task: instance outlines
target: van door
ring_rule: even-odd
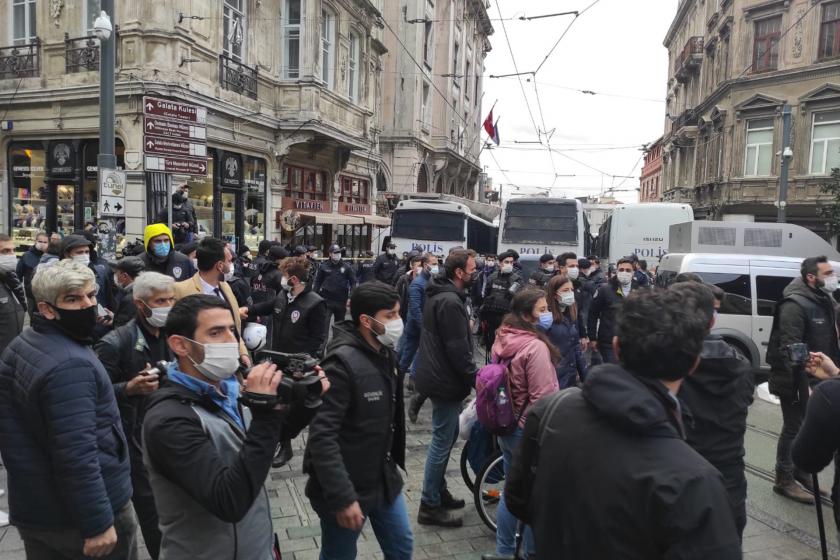
[[[756,295],[753,299],[753,326],[752,339],[759,348],[761,360],[761,367],[769,367],[766,361],[766,354],[776,306],[782,298],[784,289],[799,274],[796,269],[786,268],[756,267],[752,265],[751,270],[752,293]]]
[[[715,326],[715,331],[733,331],[738,333],[743,340],[752,338],[753,311],[752,290],[748,266],[708,265],[703,265],[701,270],[697,268],[689,271],[696,273],[707,283],[716,285],[725,292],[726,296],[719,311]],[[750,350],[742,341],[741,346],[746,347],[739,350],[750,360]]]

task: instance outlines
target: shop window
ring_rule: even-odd
[[[369,181],[351,177],[342,176],[340,180],[341,186],[340,202],[355,204],[368,204],[369,198]]]
[[[47,210],[47,189],[44,181],[45,169],[45,152],[42,148],[12,147],[9,151],[9,160],[11,178],[10,182],[12,203],[11,212],[11,235],[17,251],[24,251],[34,243],[37,231],[49,228],[46,222]],[[69,208],[71,224],[73,208],[71,201]]]
[[[245,220],[245,229],[244,233],[245,245],[254,250],[261,240],[266,239],[265,219],[266,213],[265,199],[266,195],[266,162],[262,159],[247,157],[244,160],[244,183],[246,191],[244,216]]]
[[[192,176],[186,181],[189,186],[189,200],[195,210],[198,232],[203,232],[210,236],[214,235],[214,215],[213,211],[214,189],[214,172],[215,168],[213,155],[208,155],[207,160],[207,175],[203,177],[199,176]]]
[[[284,179],[285,183],[284,193],[286,197],[297,199],[316,200],[327,200],[327,177],[325,172],[293,166],[285,166]]]
[[[344,258],[357,258],[361,256],[363,252],[370,248],[371,225],[333,225],[334,238],[334,242],[344,249]]]

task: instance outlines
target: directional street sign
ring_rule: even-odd
[[[206,157],[206,144],[202,143],[196,143],[174,139],[152,137],[146,136],[144,143],[144,149],[147,154],[155,154],[177,156],[200,157]]]
[[[204,107],[157,98],[146,96],[144,99],[144,114],[161,117],[168,119],[204,125],[206,123],[207,109]]]
[[[145,169],[148,171],[154,171],[166,173],[172,173],[198,175],[206,175],[207,171],[206,160],[180,157],[168,157],[147,155],[145,158]]]
[[[176,121],[170,121],[159,118],[146,116],[144,120],[144,130],[146,135],[187,140],[206,141],[206,127],[198,125],[192,125]]]
[[[103,169],[99,174],[100,183],[99,188],[99,213],[100,217],[109,216],[125,216],[126,173],[123,171],[108,169]]]

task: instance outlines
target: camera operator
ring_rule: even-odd
[[[196,230],[196,223],[193,217],[193,212],[187,209],[185,204],[186,200],[181,192],[177,191],[171,195],[172,211],[172,232],[175,244],[180,244],[185,243],[191,240],[192,235]],[[157,223],[168,224],[168,210],[165,206],[158,214],[157,219]]]
[[[781,302],[777,306],[767,352],[767,362],[771,365],[770,391],[780,398],[783,420],[783,424],[777,447],[776,480],[773,490],[778,494],[796,501],[809,504],[814,502],[810,478],[807,474],[795,469],[790,450],[805,414],[805,404],[803,391],[807,392],[807,383],[802,372],[791,363],[787,350],[791,344],[806,343],[811,351],[823,353],[837,364],[840,360],[834,307],[831,294],[837,287],[837,278],[826,256],[806,258],[801,264],[801,277],[795,279],[785,288]]]
[[[142,446],[142,424],[147,396],[153,393],[158,387],[158,374],[144,374],[146,369],[160,361],[171,361],[172,355],[167,345],[163,328],[175,300],[174,281],[171,277],[154,272],[142,272],[133,283],[132,306],[135,311],[135,317],[124,325],[112,331],[95,344],[94,350],[108,373],[114,388],[127,441],[131,465],[132,499],[146,546],[152,558],[157,560],[160,546],[160,535],[156,510],[148,475],[143,465]]]
[[[281,434],[295,436],[308,422],[315,410],[290,406],[285,412],[276,408],[274,400],[282,375],[273,364],[259,364],[249,372],[241,402],[239,384],[235,375],[239,365],[239,345],[236,339],[234,320],[226,303],[217,297],[202,294],[188,296],[178,301],[169,313],[165,326],[169,347],[177,358],[167,372],[168,381],[149,398],[143,427],[144,461],[149,473],[162,533],[161,556],[165,558],[188,558],[198,560],[225,558],[273,560],[274,539],[268,495],[264,487],[274,451]],[[322,378],[323,390],[330,385]]]
[[[322,559],[355,558],[357,541],[365,522],[369,518],[385,557],[394,560],[411,558],[413,538],[402,490],[403,482],[397,467],[405,469],[405,414],[403,404],[402,376],[398,375],[397,360],[394,348],[402,333],[402,320],[399,314],[399,296],[393,287],[377,281],[363,284],[353,291],[350,302],[352,321],[341,322],[334,326],[334,335],[322,364],[331,382],[331,389],[311,424],[304,460],[304,471],[310,475],[305,491],[321,520],[322,540]]]

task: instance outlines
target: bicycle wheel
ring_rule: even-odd
[[[504,487],[505,480],[503,468],[503,459],[501,451],[497,451],[481,470],[476,478],[473,490],[474,502],[478,513],[483,522],[495,533],[496,527],[496,514],[498,506]]]
[[[463,481],[472,493],[474,486],[474,480],[468,458],[469,450],[469,441],[466,441],[462,450],[460,457],[460,469]]]

